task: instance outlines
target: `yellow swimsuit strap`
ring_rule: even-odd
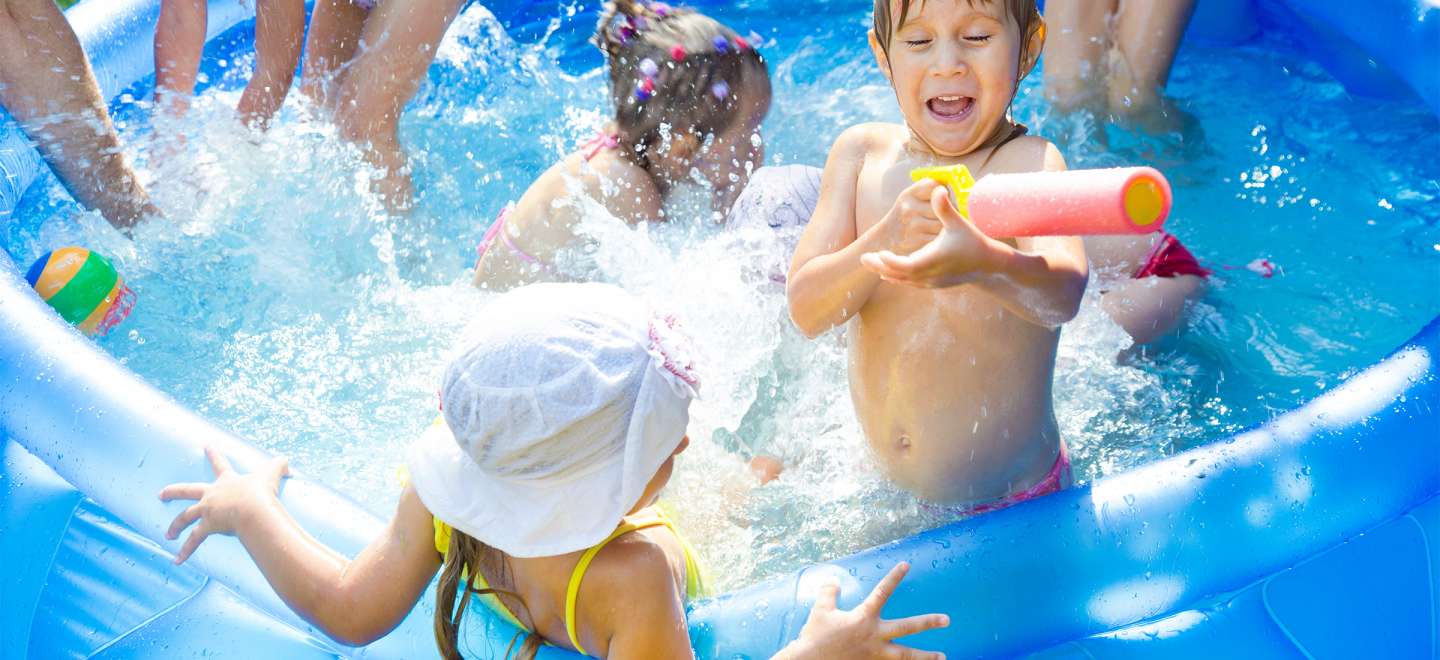
[[[565,623],[570,642],[577,651],[583,655],[591,655],[581,646],[577,633],[575,616],[579,589],[585,573],[595,556],[610,542],[619,537],[634,531],[659,526],[666,527],[679,538],[679,535],[670,519],[659,509],[651,509],[625,519],[619,527],[604,540],[584,552],[572,573],[567,589],[565,615]],[[686,545],[687,585],[699,579],[688,547]]]

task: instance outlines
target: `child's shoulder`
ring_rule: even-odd
[[[908,138],[908,131],[903,125],[883,122],[870,122],[855,125],[845,130],[837,139],[832,150],[837,151],[847,151],[860,155],[893,148],[904,143]]]
[[[1018,137],[1004,144],[994,155],[986,168],[987,172],[1000,173],[1009,173],[1065,170],[1066,166],[1063,156],[1057,147],[1047,139],[1040,136],[1027,134]]]
[[[648,529],[626,534],[607,544],[593,559],[580,586],[578,597],[580,616],[597,629],[613,633],[624,627],[635,623],[674,620],[683,620],[684,584],[684,556],[677,557],[658,534],[650,534]]]
[[[683,551],[675,541],[673,533],[663,526],[638,530],[621,536],[610,542],[595,556],[587,576],[587,582],[592,576],[598,585],[609,583],[618,586],[634,583],[673,587],[678,583],[674,579],[684,566]]]

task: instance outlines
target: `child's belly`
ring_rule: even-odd
[[[850,330],[850,376],[852,396],[863,429],[884,471],[897,483],[927,500],[955,504],[993,500],[1028,487],[1048,474],[1058,455],[1059,437],[1052,410],[1051,385],[1058,333],[1026,322],[1006,311],[990,296],[967,288],[933,292],[882,284]]]

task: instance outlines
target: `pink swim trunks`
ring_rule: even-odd
[[[936,507],[936,509],[952,511],[957,515],[967,517],[995,511],[1029,500],[1060,491],[1073,483],[1073,474],[1066,444],[1062,440],[1059,444],[1059,451],[1056,461],[1047,475],[1038,482],[1026,489],[999,499],[972,505],[956,507]]]

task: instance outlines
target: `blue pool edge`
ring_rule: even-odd
[[[840,579],[846,603],[854,604],[895,560],[909,560],[915,568],[886,611],[893,616],[945,610],[955,623],[950,630],[913,637],[913,643],[958,657],[1033,654],[1060,656],[1202,655],[1221,640],[1281,654],[1375,650],[1379,642],[1402,654],[1436,655],[1437,534],[1440,530],[1440,427],[1435,356],[1440,339],[1439,318],[1394,353],[1321,397],[1254,430],[1063,493],[820,565],[699,604],[691,612],[692,634],[700,657],[765,657],[799,633],[817,580]],[[91,645],[96,657],[125,656],[157,643],[176,656],[270,649],[282,657],[414,657],[430,644],[430,610],[423,605],[385,641],[354,650],[332,643],[284,608],[236,542],[210,542],[185,569],[167,569],[156,544],[174,512],[148,496],[166,483],[208,478],[200,447],[219,446],[243,468],[261,465],[265,453],[212,425],[147,384],[67,326],[34,296],[7,255],[0,262],[0,436],[5,437],[0,497],[0,556],[16,567],[0,607],[0,656],[31,654],[49,638]],[[155,1],[118,0],[112,4],[84,3],[70,13],[108,97],[147,74]],[[382,524],[371,513],[321,485],[296,478],[285,486],[284,503],[313,534],[345,552],[356,552]],[[103,640],[72,625],[84,617],[83,599],[110,603],[92,584],[146,585],[149,578],[188,587],[159,595]],[[11,209],[42,165],[12,125],[0,126],[0,211]],[[472,632],[470,646],[502,651],[515,632],[500,621],[485,621]],[[211,2],[211,37],[246,18],[237,2]],[[109,548],[127,549],[125,562],[102,559]],[[1357,594],[1345,608],[1336,594]]]

